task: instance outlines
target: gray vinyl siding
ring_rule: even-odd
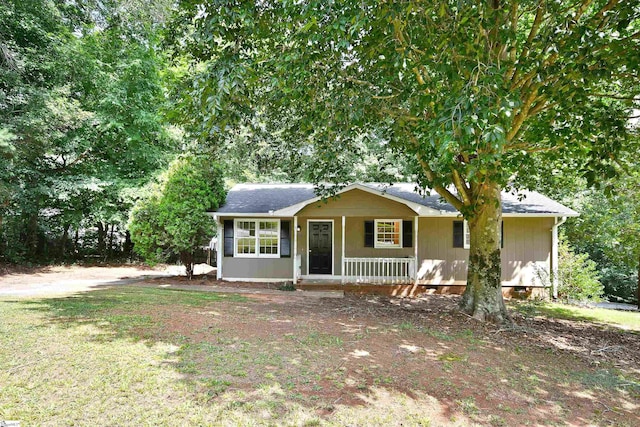
[[[290,221],[292,230],[291,239],[292,256],[285,258],[265,258],[237,257],[223,256],[222,261],[222,279],[275,279],[292,280],[293,276],[293,218],[264,216],[259,218],[245,217],[221,217],[220,221],[240,219],[259,220],[270,220],[279,219],[282,221]],[[225,247],[223,243],[221,250]]]
[[[551,228],[555,219],[551,218],[520,217],[522,218],[506,217],[504,221],[504,247],[502,251],[502,286],[542,286],[539,276],[539,271],[549,270],[551,249]],[[454,248],[452,231],[454,218],[419,218],[419,283],[438,285],[466,285],[469,249]]]
[[[229,278],[232,279],[236,278],[261,279],[275,279],[292,280],[293,274],[293,258],[241,258],[223,257],[223,279]]]

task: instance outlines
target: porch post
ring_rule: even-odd
[[[346,275],[345,274],[345,226],[346,222],[345,220],[345,216],[342,216],[341,219],[341,283],[344,284]]]
[[[297,266],[298,268],[297,256],[298,252],[297,251],[297,236],[298,220],[297,216],[294,216],[293,227],[293,275],[292,273],[294,286],[297,282]]]
[[[216,265],[216,276],[217,280],[222,280],[222,265],[224,246],[223,233],[224,235],[224,229],[222,221],[216,221],[217,229],[217,241],[218,239],[217,245],[216,258],[217,256]]]
[[[419,216],[414,216],[414,284],[417,285],[418,283],[418,273],[419,269],[418,252],[418,244],[419,238],[418,240],[419,224]]]

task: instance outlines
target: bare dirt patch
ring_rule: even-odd
[[[155,314],[166,319],[167,329],[195,343],[207,342],[220,347],[217,352],[241,348],[255,356],[272,361],[239,368],[240,373],[221,373],[233,388],[249,389],[268,377],[287,385],[300,400],[320,402],[319,415],[328,416],[336,404],[362,405],[369,391],[379,387],[392,389],[410,397],[422,393],[436,397],[446,410],[447,418],[462,413],[480,424],[509,425],[566,423],[573,425],[602,424],[640,425],[640,337],[637,333],[584,321],[560,320],[522,314],[512,311],[513,324],[507,327],[479,323],[457,310],[458,296],[432,296],[408,299],[348,295],[343,299],[311,299],[294,292],[283,292],[278,295],[245,295],[253,302],[229,306],[226,310],[173,312],[170,307],[164,307]],[[157,279],[146,284],[170,283],[247,288],[273,289],[273,285],[264,284],[217,282],[205,276],[192,281]],[[197,365],[213,366],[203,351]],[[220,371],[205,369],[198,375],[221,375]]]
[[[210,276],[200,276],[190,281],[183,277],[153,278],[124,287],[108,287],[72,298],[46,299],[32,302],[52,320],[66,327],[90,323],[113,332],[100,335],[102,341],[118,335],[149,343],[166,343],[178,349],[160,363],[176,370],[193,391],[198,403],[235,408],[263,408],[274,421],[286,419],[291,403],[306,408],[322,420],[340,425],[345,408],[375,409],[373,417],[388,415],[389,408],[378,398],[386,393],[422,403],[425,395],[437,402],[437,414],[424,410],[425,420],[436,425],[472,422],[483,425],[640,425],[640,334],[584,320],[563,320],[512,310],[513,324],[507,327],[479,323],[457,310],[458,297],[430,295],[417,298],[348,295],[341,299],[309,298],[300,292],[272,292],[276,285],[216,281]],[[263,293],[243,293],[243,299],[226,294],[217,299],[202,297],[203,293],[180,291],[193,285],[215,291],[217,287],[271,291]],[[115,270],[108,273],[122,277],[125,272]],[[81,277],[96,273],[81,269]]]

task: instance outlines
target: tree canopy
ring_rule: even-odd
[[[165,261],[172,256],[178,256],[186,270],[187,277],[191,278],[193,274],[194,252],[205,244],[214,234],[214,220],[205,212],[215,209],[225,202],[225,193],[222,168],[206,156],[181,156],[173,162],[157,184],[153,184],[148,197],[139,200],[132,210],[129,226],[135,250],[148,262],[152,264]]]
[[[9,261],[39,261],[68,259],[83,255],[85,245],[90,253],[105,258],[111,254],[113,239],[124,241],[124,224],[135,197],[134,189],[145,184],[155,171],[165,166],[176,150],[177,140],[170,132],[161,114],[164,101],[161,72],[166,67],[157,49],[159,27],[155,28],[145,2],[127,2],[126,6],[113,1],[72,3],[61,1],[29,0],[11,1],[0,4],[0,236],[0,256]],[[143,25],[136,20],[140,16],[146,17]]]
[[[574,2],[524,1],[461,2],[453,1],[336,1],[198,2],[184,0],[173,29],[182,38],[182,58],[191,64],[193,89],[187,99],[193,111],[191,128],[202,140],[215,145],[228,130],[255,123],[283,137],[283,151],[309,154],[314,160],[314,179],[345,183],[351,163],[343,153],[358,153],[358,139],[367,137],[410,162],[420,187],[432,187],[470,221],[471,241],[468,284],[462,304],[464,309],[478,318],[500,321],[507,317],[500,291],[500,191],[525,185],[527,174],[536,174],[539,161],[559,162],[582,170],[587,180],[614,175],[620,149],[630,140],[628,121],[638,97],[640,7],[637,3],[612,0],[587,0]]]

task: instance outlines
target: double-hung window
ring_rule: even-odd
[[[240,257],[279,257],[280,227],[280,220],[248,219],[235,220],[234,233],[234,246],[235,256]]]
[[[465,220],[463,222],[463,248],[465,249],[469,249],[470,247],[470,231],[469,227],[468,222],[469,221]]]
[[[396,219],[376,219],[374,223],[374,231],[375,233],[374,248],[402,248],[402,220]]]

